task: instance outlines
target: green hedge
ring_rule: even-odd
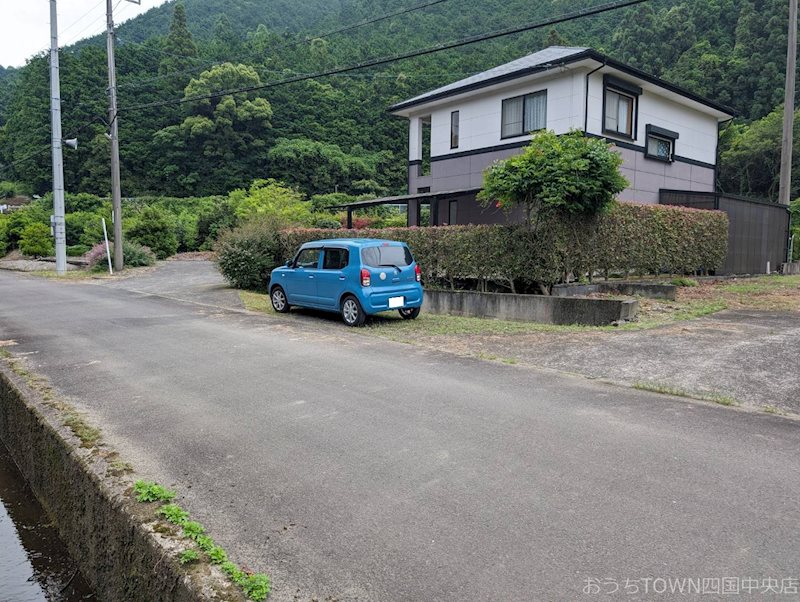
[[[593,271],[679,274],[718,269],[727,255],[728,218],[725,213],[670,206],[618,203],[602,216],[590,219],[550,220],[530,231],[523,226],[490,225],[346,230],[295,229],[276,232],[264,227],[232,232],[218,248],[220,266],[224,275],[236,286],[258,289],[266,286],[270,270],[292,256],[299,245],[315,239],[338,238],[382,238],[403,241],[409,244],[428,284],[455,285],[458,280],[493,281],[516,291],[533,283],[549,286],[561,281],[570,273],[580,276]]]

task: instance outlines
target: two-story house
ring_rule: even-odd
[[[516,219],[493,208],[480,207],[474,198],[481,186],[484,171],[493,161],[511,156],[528,144],[533,131],[548,129],[562,134],[574,129],[611,141],[623,157],[622,172],[631,185],[618,197],[623,201],[658,203],[660,189],[715,192],[719,124],[733,118],[729,108],[619,62],[589,48],[552,47],[393,105],[391,113],[409,119],[408,193],[409,225],[419,225],[421,204],[429,204],[431,225],[501,222]]]

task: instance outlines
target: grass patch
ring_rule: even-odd
[[[198,561],[200,557],[198,552],[192,549],[188,549],[180,553],[178,557],[180,564],[185,565],[193,563]]]
[[[90,426],[83,417],[76,413],[68,413],[63,420],[64,424],[80,439],[82,447],[94,447],[99,441],[101,437],[101,432],[98,428]]]
[[[182,529],[184,536],[193,541],[211,564],[219,565],[221,569],[231,581],[238,585],[249,599],[259,602],[266,599],[271,589],[270,579],[266,574],[252,573],[244,570],[228,559],[227,552],[206,534],[205,528],[198,522],[190,520],[190,514],[177,504],[169,503],[164,505],[155,512],[157,516]],[[189,549],[182,552],[178,557],[180,564],[189,564],[200,560],[200,553],[193,549]],[[145,491],[168,491],[155,483],[145,483],[141,481],[136,484],[142,484],[138,489]],[[150,500],[143,500],[137,497],[138,501],[145,502]]]
[[[695,287],[699,285],[698,281],[687,277],[679,277],[671,280],[671,284],[675,286],[682,287]]]
[[[137,501],[144,503],[160,502],[169,502],[175,498],[176,494],[175,492],[167,489],[162,486],[155,483],[139,480],[134,485],[134,491],[137,497]]]
[[[124,474],[133,472],[133,467],[130,463],[120,460],[114,460],[109,463],[109,467],[111,472],[116,476],[120,476]]]
[[[97,274],[87,270],[71,270],[62,275],[58,275],[55,270],[37,270],[35,271],[26,272],[26,274],[46,279],[69,280],[84,280],[96,278]]]
[[[272,306],[269,295],[250,291],[245,291],[239,290],[239,296],[244,306],[247,310],[261,312],[261,313],[277,315]]]
[[[726,395],[715,393],[695,393],[680,388],[648,382],[636,382],[633,386],[634,389],[657,393],[667,395],[712,402],[725,406],[740,406],[740,402],[732,397]]]

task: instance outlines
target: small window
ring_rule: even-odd
[[[547,95],[547,90],[508,99],[502,100],[501,133],[501,138],[520,136],[546,127]]]
[[[458,203],[455,199],[449,202],[449,222],[448,220],[449,225],[457,225],[457,213]]]
[[[645,156],[650,159],[661,160],[659,161],[670,162],[674,161],[675,145],[676,141],[679,137],[679,133],[648,124],[646,127],[646,139]]]
[[[417,188],[417,193],[419,194],[430,193],[431,191],[430,185],[426,187],[421,187]]]
[[[459,111],[452,111],[451,114],[451,123],[450,144],[450,148],[453,149],[457,148],[459,145]]]
[[[349,259],[349,253],[347,249],[331,248],[326,248],[324,252],[323,263],[323,269],[330,270],[342,270],[348,265]]]
[[[320,248],[307,248],[300,251],[295,261],[295,268],[317,269],[319,262]]]
[[[650,157],[666,161],[672,161],[672,149],[673,141],[668,139],[650,135],[647,141],[647,153]]]

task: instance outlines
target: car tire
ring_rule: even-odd
[[[356,327],[363,325],[365,321],[366,317],[362,307],[357,298],[351,295],[349,295],[343,299],[341,306],[341,313],[343,321],[349,326]]]
[[[288,313],[291,307],[284,290],[279,286],[275,286],[272,290],[270,296],[273,308],[277,313]]]
[[[398,310],[401,317],[405,320],[412,320],[417,318],[420,314],[421,308],[417,307],[415,308],[406,308]]]

